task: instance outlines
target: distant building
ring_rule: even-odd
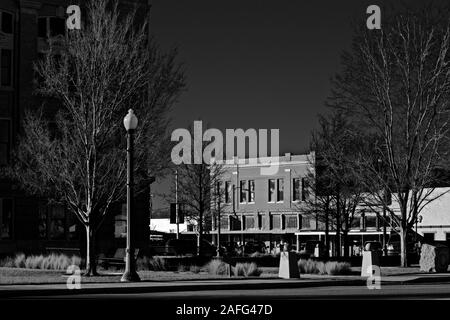
[[[305,190],[306,178],[309,172],[313,172],[314,153],[299,155],[292,155],[288,153],[283,156],[271,159],[279,165],[279,169],[276,174],[266,176],[261,174],[261,164],[254,164],[248,159],[236,159],[226,162],[222,185],[226,189],[225,205],[220,215],[220,240],[221,244],[233,242],[241,245],[251,241],[263,241],[269,250],[273,250],[282,242],[288,242],[298,251],[305,250],[314,254],[314,247],[319,243],[323,247],[325,239],[325,223],[316,216],[303,213],[302,208],[306,196]],[[359,205],[353,218],[348,236],[349,255],[360,255],[364,244],[368,241],[378,241],[383,244],[384,235],[391,254],[397,254],[399,249],[399,237],[388,213],[384,217],[381,209]],[[418,237],[411,233],[412,240],[423,236],[425,240],[431,241],[435,240],[446,241],[450,240],[450,188],[437,188],[434,194],[447,193],[427,206],[420,215],[424,218],[418,225]],[[217,243],[219,221],[216,212],[213,212],[213,227],[211,232],[213,241]],[[329,231],[330,254],[333,256],[336,232],[334,227],[330,222]],[[390,207],[398,213],[398,206],[394,200]]]
[[[425,206],[419,215],[419,220],[417,224],[417,233],[422,236],[425,242],[444,241],[450,244],[450,187],[441,187],[433,190],[429,197],[430,199],[437,197],[435,200]]]
[[[222,184],[226,191],[225,206],[220,216],[220,243],[229,242],[244,244],[250,241],[263,241],[269,249],[284,241],[295,244],[295,233],[311,224],[310,218],[302,215],[298,209],[304,199],[305,178],[308,174],[314,154],[294,155],[288,153],[283,156],[271,158],[272,163],[278,165],[278,172],[273,175],[261,175],[261,167],[266,165],[261,163],[255,164],[248,159],[235,159],[231,161],[227,161],[224,167],[225,172]],[[218,220],[215,216],[212,234],[217,241]]]
[[[0,0],[0,167],[8,164],[11,160],[11,151],[17,142],[18,133],[22,130],[21,123],[25,109],[40,105],[40,98],[33,95],[34,83],[33,63],[39,58],[46,46],[48,36],[64,36],[66,29],[65,19],[67,6],[75,2],[66,0]],[[84,230],[74,215],[60,206],[49,206],[45,199],[39,199],[27,196],[9,180],[0,178],[0,255],[21,251],[38,251],[53,247],[64,247],[83,248]],[[111,247],[119,245],[124,246],[125,212],[121,204],[116,204],[112,210],[117,214],[116,218],[113,213],[106,219],[98,235],[99,249],[107,251]],[[137,213],[143,220],[148,221],[148,209],[144,204],[149,202],[144,194],[136,209]],[[148,237],[148,223],[141,223],[136,233],[140,240]],[[120,0],[121,5],[147,4],[147,0],[128,1]],[[57,107],[49,102],[48,106],[50,113]],[[86,1],[74,1],[82,4]]]
[[[150,220],[150,230],[153,231],[161,232],[169,234],[177,234],[177,223],[171,223],[170,218],[169,206],[164,206],[153,211]],[[186,218],[183,223],[178,223],[178,230],[181,235],[193,235],[196,229],[196,225],[195,221],[191,221]]]

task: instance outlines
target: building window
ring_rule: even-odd
[[[229,228],[229,218],[227,216],[225,217],[222,216],[220,219],[220,226],[221,230],[228,230]]]
[[[283,179],[277,179],[277,202],[282,202],[284,199],[284,183]]]
[[[49,38],[54,37],[60,35],[65,35],[66,31],[66,27],[65,20],[64,18],[54,17],[41,17],[39,18],[38,19],[38,37],[43,38]]]
[[[11,86],[12,84],[12,50],[6,49],[1,49],[1,55],[0,59],[1,69],[1,83],[0,81],[1,86]]]
[[[450,233],[448,232],[445,233],[446,237],[446,241],[448,247],[450,243]]]
[[[360,217],[355,216],[351,221],[351,229],[353,229],[357,230],[361,229],[361,224]]]
[[[363,212],[361,212],[360,221],[360,230],[365,230],[366,228],[366,223],[365,225],[366,220],[365,213]]]
[[[227,181],[225,183],[225,203],[229,204],[230,202],[231,204],[232,194],[232,187],[231,182]]]
[[[12,34],[13,32],[13,16],[11,13],[5,12],[1,12],[1,17],[0,15],[1,23],[1,31],[6,34]]]
[[[246,230],[250,229],[254,229],[255,227],[255,221],[254,216],[245,216],[244,219],[245,217],[244,221],[244,225]]]
[[[66,211],[66,222],[67,220],[66,226],[67,224],[68,238],[70,240],[78,240],[80,235],[79,236],[78,229],[78,219],[73,213]]]
[[[238,231],[241,230],[241,221],[239,217],[235,216],[229,216],[230,220],[230,230],[234,231]]]
[[[309,190],[309,186],[308,179],[306,178],[302,178],[301,183],[302,184],[301,188],[302,198],[301,200],[303,201],[307,201],[308,199]]]
[[[243,203],[247,202],[247,191],[248,193],[247,186],[247,181],[245,180],[241,180],[240,183],[240,202]]]
[[[307,230],[316,230],[317,228],[317,222],[316,217],[313,217],[309,215],[302,215],[301,218],[302,220],[300,224],[302,229]]]
[[[268,182],[268,201],[270,202],[274,202],[275,200],[275,191],[276,193],[275,180],[273,179],[269,179]]]
[[[7,165],[9,160],[10,146],[10,120],[6,120],[2,119],[1,121],[0,119],[0,166],[2,166]]]
[[[240,183],[240,203],[250,203],[254,202],[255,198],[255,187],[254,180],[241,180]]]
[[[298,228],[298,224],[297,217],[296,215],[286,215],[285,218],[285,228],[288,229],[296,229]]]
[[[282,202],[284,199],[284,183],[283,179],[269,179],[268,182],[268,202],[273,202],[277,201],[278,202]]]
[[[43,17],[45,18],[38,18],[38,37],[45,38],[47,37],[47,18]]]
[[[0,239],[11,239],[12,237],[12,231],[13,211],[13,206],[12,199],[0,198]]]
[[[300,201],[301,193],[301,180],[298,178],[294,178],[293,181],[293,193],[292,198],[293,196],[293,201]]]
[[[249,202],[255,202],[255,181],[253,180],[249,180],[248,183],[248,189],[249,187],[248,194]]]
[[[377,216],[375,215],[366,215],[365,218],[365,228],[376,228],[377,226]]]
[[[59,35],[65,35],[66,31],[66,23],[65,19],[57,17],[50,17],[49,20],[49,25],[50,37],[53,37]]]
[[[281,229],[281,215],[277,214],[278,215],[271,215],[271,229]]]
[[[430,244],[433,242],[434,242],[435,238],[435,233],[423,233],[424,242]]]
[[[48,235],[47,229],[48,223],[48,211],[47,204],[43,202],[39,204],[38,221],[38,226],[39,238],[42,239],[47,239]]]
[[[50,219],[49,226],[49,237],[52,239],[58,240],[62,240],[66,238],[65,228],[66,222],[66,217],[64,207],[60,205],[50,205],[49,208]]]

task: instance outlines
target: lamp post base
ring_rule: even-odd
[[[139,282],[140,280],[140,278],[136,271],[132,272],[128,270],[126,270],[122,276],[121,281],[122,282]]]

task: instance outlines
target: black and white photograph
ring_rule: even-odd
[[[309,308],[316,311],[327,308],[327,301],[316,305],[311,302],[340,300],[343,311],[352,300],[365,301],[371,309],[381,308],[381,300],[450,300],[450,2],[443,0],[338,0],[296,1],[240,0],[0,0],[0,304],[29,302],[109,302],[107,310],[114,313],[123,301],[134,301],[170,319],[278,319],[285,312]]]

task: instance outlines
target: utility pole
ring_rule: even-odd
[[[179,213],[178,209],[179,205],[178,204],[178,170],[176,170],[175,173],[175,201],[176,219],[176,227],[177,225],[176,239],[179,239]]]
[[[217,194],[218,198],[217,203],[217,220],[218,218],[217,225],[217,257],[220,257],[220,240],[221,222],[221,212],[220,191],[220,183],[218,183],[217,186]]]

